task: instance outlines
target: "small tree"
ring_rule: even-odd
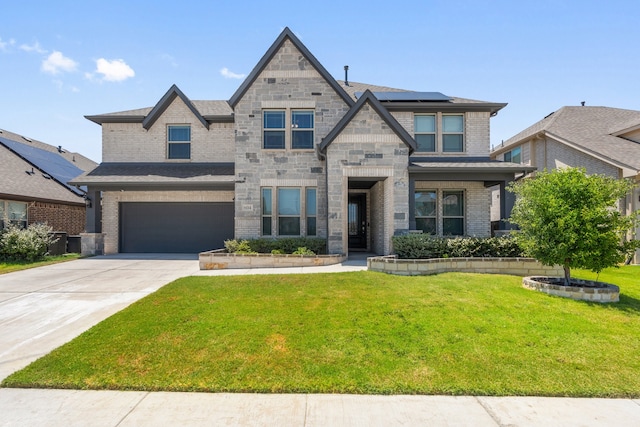
[[[602,269],[616,265],[624,261],[627,254],[640,246],[638,241],[627,241],[626,237],[636,224],[637,216],[624,216],[616,207],[617,203],[631,191],[633,184],[626,180],[619,180],[601,175],[587,175],[584,168],[567,168],[537,173],[535,177],[522,180],[511,184],[508,189],[517,195],[517,199],[509,221],[521,229],[515,236],[518,242],[526,252],[545,265],[563,265],[565,286],[570,284],[570,268],[584,268],[599,273]]]

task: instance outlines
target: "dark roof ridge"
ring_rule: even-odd
[[[371,91],[367,89],[354,105],[350,109],[322,141],[318,146],[318,150],[324,154],[327,146],[331,144],[335,138],[339,135],[366,103],[368,102],[378,114],[396,134],[410,149],[410,154],[417,149],[417,145],[412,137],[384,107],[377,99]]]
[[[182,91],[178,88],[176,84],[173,84],[170,88],[144,119],[142,123],[143,127],[148,130],[170,105],[176,97],[179,97],[198,119],[205,128],[209,129],[209,124]]]
[[[229,100],[230,107],[234,108],[239,101],[280,48],[286,39],[289,39],[294,45],[320,74],[325,80],[346,103],[351,107],[354,103],[353,99],[346,92],[307,48],[294,34],[287,26],[273,43],[247,77]]]

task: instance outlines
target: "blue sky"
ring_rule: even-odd
[[[439,91],[447,95],[510,104],[491,120],[491,144],[496,145],[563,106],[585,104],[640,110],[640,2],[635,0],[515,1],[387,1],[212,1],[148,2],[134,1],[63,1],[2,2],[2,25],[0,29],[0,128],[79,152],[99,162],[101,158],[101,128],[83,116],[154,106],[174,82],[191,99],[228,99],[242,82],[239,77],[248,74],[284,27],[288,26],[336,79],[344,78],[343,65],[350,65],[349,80],[419,91]]]

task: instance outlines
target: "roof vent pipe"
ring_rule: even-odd
[[[345,86],[349,86],[348,77],[348,73],[349,67],[350,66],[346,65],[344,66],[345,76],[344,83],[345,81]]]
[[[581,105],[584,106],[585,106],[585,101],[581,101]]]

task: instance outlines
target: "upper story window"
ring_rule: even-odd
[[[263,142],[263,148],[268,149],[285,149],[285,111],[281,110],[269,110],[263,112],[263,127],[264,131]]]
[[[464,124],[463,115],[442,115],[442,152],[464,152]]]
[[[167,141],[168,145],[167,150],[167,155],[168,159],[190,159],[191,147],[191,127],[188,125],[169,125],[167,129]]]
[[[506,162],[521,163],[522,161],[521,151],[521,147],[517,147],[505,153],[504,154],[504,161]]]
[[[291,113],[291,126],[292,130],[291,145],[292,149],[313,149],[314,139],[314,111],[304,110],[293,110]]]
[[[263,149],[314,149],[314,122],[315,112],[312,110],[263,110]],[[291,131],[287,132],[288,127]]]
[[[414,114],[414,137],[417,144],[417,152],[422,153],[437,153],[435,152],[449,153],[464,152],[464,114],[446,114],[439,113],[435,114]]]
[[[414,127],[415,139],[417,143],[417,152],[436,152],[436,115],[414,115]]]

